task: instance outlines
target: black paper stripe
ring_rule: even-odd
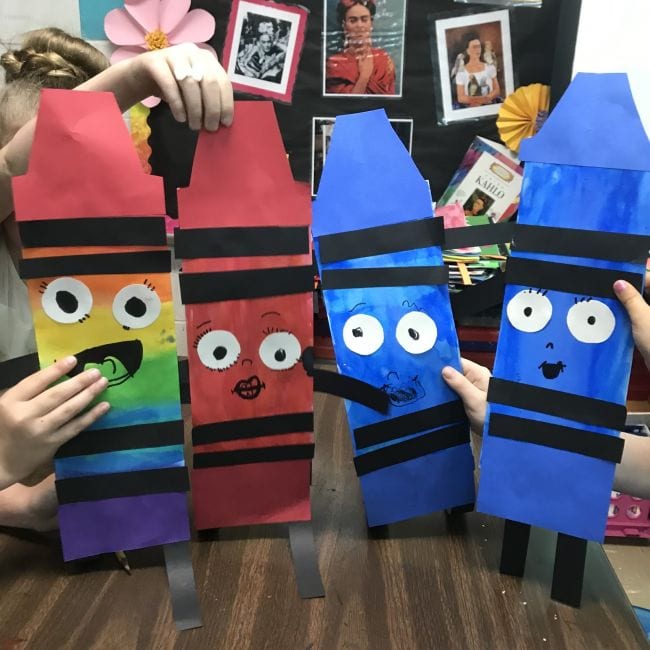
[[[20,274],[23,279],[84,275],[99,275],[149,273],[169,273],[171,269],[171,255],[169,250],[158,250],[141,252],[97,254],[23,259],[20,263]]]
[[[141,449],[184,444],[184,424],[182,420],[107,429],[86,430],[60,447],[54,458],[62,458],[133,449]]]
[[[517,257],[509,257],[506,267],[506,282],[510,284],[553,290],[572,294],[616,299],[613,289],[614,282],[619,279],[627,281],[641,291],[643,282],[643,275],[619,270],[600,269],[592,267],[541,261]]]
[[[558,533],[551,593],[552,599],[574,607],[580,607],[582,594],[587,547],[587,540],[562,533]]]
[[[322,288],[326,290],[360,288],[402,286],[421,286],[446,284],[448,280],[448,268],[444,266],[363,268],[355,269],[344,269],[326,270],[321,273]]]
[[[445,249],[453,249],[480,246],[491,244],[497,244],[508,243],[512,239],[513,231],[515,224],[511,222],[504,222],[502,223],[488,224],[455,228],[450,228],[445,230],[445,239],[444,243]]]
[[[378,444],[449,424],[453,422],[466,421],[466,416],[461,400],[454,400],[424,410],[390,419],[383,420],[376,423],[354,429],[354,436],[357,449],[362,449]]]
[[[621,233],[542,226],[516,224],[514,234],[513,249],[523,252],[543,253],[556,255],[580,257],[618,262],[645,263],[649,255],[650,243],[650,237],[646,236]]]
[[[320,259],[322,264],[326,264],[348,259],[353,259],[441,245],[443,241],[444,229],[442,218],[428,218],[419,220],[402,222],[395,224],[368,228],[322,236],[318,238]]]
[[[41,247],[102,246],[166,246],[165,217],[135,217],[109,217],[24,221],[19,223],[19,229],[22,246],[26,248]]]
[[[479,313],[502,303],[505,286],[505,274],[499,271],[492,277],[473,286],[464,287],[461,291],[450,295],[450,299],[452,311],[455,319],[471,316]]]
[[[207,303],[221,301],[250,299],[312,292],[314,284],[313,267],[304,266],[222,272],[190,273],[183,273],[179,276],[182,302],[186,304]]]
[[[192,563],[190,544],[187,540],[163,545],[166,571],[170,590],[170,596],[174,620],[178,630],[194,629],[202,626],[201,616]]]
[[[11,388],[31,374],[40,370],[38,355],[34,353],[1,362],[0,363],[0,390]]]
[[[162,493],[173,493],[186,492],[190,489],[187,467],[176,467],[138,471],[106,474],[57,480],[56,488],[59,504],[92,501],[115,498]]]
[[[320,369],[314,369],[312,374],[314,379],[314,391],[334,395],[366,406],[381,413],[387,413],[390,403],[388,396],[384,391],[370,384],[354,378],[331,371]]]
[[[194,445],[198,445],[224,441],[293,433],[310,432],[314,429],[313,412],[305,412],[254,418],[219,422],[194,426],[192,433],[192,441]]]
[[[497,378],[493,376],[489,383],[487,399],[490,402],[564,418],[578,422],[595,426],[600,426],[620,431],[625,424],[626,414],[625,406],[597,399],[585,397],[550,389],[538,387],[517,382]]]
[[[193,457],[193,469],[199,469],[222,466],[268,462],[274,462],[307,459],[313,458],[314,452],[314,443],[305,445],[294,445],[247,449],[219,452],[195,453]]]
[[[489,434],[493,436],[535,444],[575,453],[594,458],[617,463],[621,461],[624,444],[624,439],[620,438],[575,428],[557,425],[535,420],[494,413],[489,418]]]
[[[176,257],[185,259],[290,255],[309,254],[309,232],[306,226],[293,226],[287,227],[269,226],[267,227],[239,227],[178,229],[174,229],[174,248]]]
[[[432,453],[464,444],[469,444],[469,425],[463,423],[425,434],[412,439],[357,456],[354,459],[357,474],[361,476],[386,467],[394,465]]]

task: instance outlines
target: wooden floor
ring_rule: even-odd
[[[117,569],[109,556],[74,565],[73,571],[64,569],[58,544],[35,537],[19,538],[0,533],[0,649],[59,649],[202,648],[304,650],[372,649],[551,649],[645,648],[644,636],[600,546],[589,546],[583,607],[577,610],[554,603],[549,597],[554,541],[552,534],[534,530],[525,580],[501,576],[497,571],[502,523],[477,513],[447,517],[441,513],[383,528],[370,536],[364,522],[360,491],[354,471],[343,406],[338,398],[318,396],[316,407],[316,451],[313,494],[314,523],[326,598],[302,602],[297,595],[284,525],[221,530],[193,543],[193,558],[205,627],[177,634],[172,621],[162,555],[158,548],[128,554],[135,573],[131,577]]]

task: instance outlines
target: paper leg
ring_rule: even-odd
[[[318,565],[318,556],[314,538],[312,521],[289,523],[289,540],[298,589],[300,597],[304,599],[324,597],[325,593]]]
[[[587,540],[560,533],[559,532],[557,541],[554,570],[551,594],[552,599],[574,607],[581,607],[582,592],[587,546]]]
[[[522,577],[524,573],[530,533],[530,525],[510,520],[505,520],[500,567],[500,572],[507,575]]]

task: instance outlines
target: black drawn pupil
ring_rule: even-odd
[[[420,336],[418,332],[414,329],[413,328],[409,328],[408,331],[409,336],[414,340],[418,340]]]
[[[277,362],[281,362],[285,360],[286,358],[286,353],[284,349],[280,348],[275,353],[274,357]]]
[[[68,314],[72,314],[76,312],[78,308],[78,301],[76,297],[69,291],[62,290],[56,292],[56,302],[60,309],[64,312]]]
[[[355,338],[363,337],[363,331],[361,327],[357,327],[352,330],[352,333]]]
[[[144,301],[139,298],[135,297],[131,297],[125,304],[125,310],[129,315],[137,318],[141,317],[145,314],[147,309]]]
[[[589,316],[587,320],[588,324],[590,325],[594,325],[596,321],[596,318],[593,316]]]
[[[532,313],[533,309],[529,306],[524,308],[524,312],[523,312],[526,317],[530,317]]]
[[[223,346],[217,346],[214,351],[213,354],[215,358],[215,359],[219,361],[224,359],[227,353],[227,349]]]

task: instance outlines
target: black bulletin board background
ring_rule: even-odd
[[[438,126],[434,90],[434,79],[428,22],[428,14],[448,14],[443,17],[501,9],[487,5],[471,5],[455,3],[451,0],[407,0],[403,94],[401,99],[372,99],[326,98],[322,96],[322,52],[323,0],[304,0],[300,3],[287,2],[283,4],[300,4],[309,10],[307,30],[291,105],[275,102],[276,112],[296,180],[309,181],[311,176],[312,116],[330,116],[384,107],[391,118],[410,118],[414,120],[413,157],[421,172],[430,181],[433,199],[441,195],[475,135],[499,141],[494,118],[455,123],[448,126]],[[543,8],[514,8],[510,10],[510,19],[515,87],[532,83],[551,84],[558,22],[562,0],[543,0]],[[188,185],[197,135],[174,121],[166,105],[162,104],[150,113],[152,155],[150,160],[154,174],[165,177],[168,214],[176,216],[175,188]],[[192,8],[204,8],[215,16],[217,28],[211,43],[221,58],[231,6],[230,0],[192,0]],[[247,99],[252,97],[237,93],[236,98]],[[214,180],[218,183],[218,169]]]

